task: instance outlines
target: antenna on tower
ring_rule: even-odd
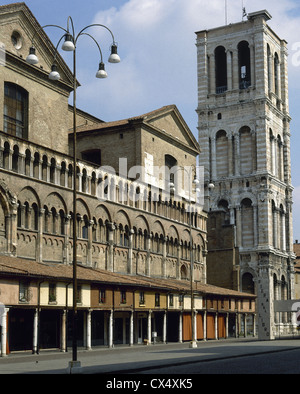
[[[226,26],[228,22],[227,18],[228,19],[227,4],[227,0],[225,0],[225,24]]]
[[[244,19],[247,15],[246,8],[244,6],[244,1],[242,0],[242,20],[244,20]]]

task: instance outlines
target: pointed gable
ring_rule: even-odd
[[[72,73],[41,26],[25,3],[15,3],[3,6],[0,6],[0,41],[5,47],[7,58],[14,62],[19,61],[24,62],[24,67],[34,72],[37,77],[39,73],[41,77],[47,77],[51,69],[55,55],[61,78],[60,83],[68,85],[67,90],[72,90],[73,82]],[[39,60],[38,65],[28,65],[25,60],[29,53],[29,50],[33,43]]]
[[[200,148],[198,143],[194,136],[175,105],[169,105],[144,115],[144,123],[145,123],[160,131],[162,135],[166,134],[165,135],[174,139],[178,142],[187,146],[193,150],[200,151]]]

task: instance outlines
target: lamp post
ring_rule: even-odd
[[[192,183],[191,180],[193,167],[185,168],[181,168],[188,176],[188,182],[189,204],[189,225],[190,247],[190,285],[191,307],[191,326],[192,338],[190,343],[190,347],[193,348],[197,347],[197,343],[195,334],[194,315],[195,317],[194,304],[193,278],[194,265],[193,246],[192,227],[191,204],[191,183],[196,186],[196,192],[198,191],[197,187],[199,184],[199,180],[197,179],[196,172]],[[170,191],[175,192],[175,186],[173,182],[170,182],[169,185]]]
[[[79,372],[81,367],[80,363],[77,359],[77,273],[77,162],[76,119],[77,115],[76,104],[76,91],[77,87],[76,70],[76,54],[77,42],[79,38],[84,35],[89,37],[94,41],[98,48],[100,55],[100,59],[99,68],[96,74],[96,78],[106,78],[107,74],[105,70],[101,48],[95,38],[90,34],[85,31],[89,28],[94,27],[105,28],[111,35],[113,42],[111,46],[111,53],[107,62],[114,63],[120,63],[120,58],[117,52],[117,45],[115,41],[114,36],[110,29],[104,25],[100,24],[92,24],[85,27],[76,35],[72,18],[69,16],[67,20],[67,29],[57,25],[44,25],[41,29],[48,27],[54,27],[63,31],[63,34],[59,40],[55,52],[54,59],[49,76],[49,80],[58,81],[60,76],[56,62],[56,58],[60,42],[64,39],[62,50],[66,51],[73,52],[73,138],[73,316],[72,356],[72,360],[69,364],[70,373],[74,373]],[[38,31],[36,31],[32,40],[32,45],[30,49],[29,54],[26,60],[29,64],[34,65],[38,63],[38,59],[34,45],[34,39]]]

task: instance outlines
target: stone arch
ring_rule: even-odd
[[[161,235],[165,236],[165,230],[162,224],[159,220],[156,220],[153,225],[152,228],[152,230],[153,234],[157,233],[159,234],[163,234]]]
[[[23,202],[27,201],[31,206],[33,203],[37,203],[38,207],[41,207],[41,204],[40,199],[38,195],[34,189],[29,186],[25,186],[19,193],[18,198],[19,201]]]
[[[61,210],[63,210],[66,214],[68,211],[66,203],[63,198],[60,194],[56,192],[51,192],[53,193],[48,194],[43,205],[43,206],[47,206],[50,211],[53,206],[55,208],[58,213]]]
[[[88,206],[84,200],[80,198],[78,199],[77,200],[77,213],[81,215],[82,216],[87,215],[88,219],[92,218],[91,217],[90,211]]]
[[[103,223],[107,222],[105,221],[111,222],[112,220],[111,216],[109,211],[105,205],[101,204],[102,205],[98,205],[95,210],[94,215],[95,216],[97,220],[102,219]]]
[[[149,234],[150,231],[149,224],[146,218],[142,215],[138,215],[134,220],[135,227],[144,231],[145,229],[148,234]]]
[[[131,227],[131,222],[129,217],[127,213],[123,210],[119,210],[116,214],[114,220],[114,222],[118,224],[122,224],[124,226],[128,225],[130,229]]]

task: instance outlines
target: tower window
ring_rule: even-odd
[[[240,72],[239,77],[240,85],[240,89],[244,89],[248,88],[251,84],[250,60],[250,50],[248,42],[244,41],[243,41],[239,43],[238,48],[239,70]]]
[[[215,49],[215,65],[216,89],[216,93],[219,94],[225,92],[227,89],[227,61],[225,48],[222,46],[220,46]]]
[[[4,87],[4,132],[22,138],[27,139],[28,135],[28,92],[24,89],[17,85],[12,83],[5,82]]]

